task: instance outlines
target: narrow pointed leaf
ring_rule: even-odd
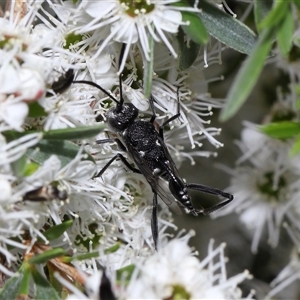
[[[60,300],[61,298],[56,291],[44,277],[34,268],[33,267],[32,274],[35,285],[35,295],[34,299],[39,300],[51,299],[52,300]]]
[[[287,12],[289,9],[289,1],[275,0],[273,6],[272,10],[269,13],[258,25],[258,28],[261,30],[265,28],[268,28],[273,27],[281,22],[282,19],[286,17],[285,16]]]
[[[215,5],[202,0],[201,0],[198,7],[202,9],[202,13],[199,15],[208,32],[214,37],[228,46],[238,51],[246,54],[250,54],[253,50],[256,40],[256,36],[254,32],[249,28],[241,22],[223,11],[217,8]]]
[[[183,30],[192,40],[193,41],[198,44],[206,44],[208,41],[208,35],[205,27],[198,14],[190,12],[183,11],[181,12],[182,16],[182,21],[187,22],[190,24],[188,25],[182,25],[181,27]]]
[[[58,238],[69,228],[73,225],[73,220],[68,220],[58,225],[56,225],[50,228],[43,233],[44,236],[50,241],[51,241]]]
[[[43,132],[43,138],[47,140],[76,140],[89,138],[95,136],[100,133],[104,129],[106,125],[104,124],[99,124],[101,125],[91,126],[86,126],[71,128],[61,129],[55,130],[51,130],[47,132]]]
[[[292,46],[294,31],[294,21],[293,14],[290,8],[286,12],[285,16],[282,21],[278,26],[277,32],[276,30],[278,45],[280,50],[283,55],[283,56],[287,57]]]
[[[300,9],[300,1],[298,0],[294,0],[293,3],[298,7],[296,8]]]
[[[182,30],[196,43],[199,44],[206,44],[208,41],[208,36],[207,31],[204,25],[199,16],[196,12],[186,11],[181,11],[182,19],[182,21],[188,23],[188,25],[181,25]],[[191,7],[189,3],[183,0],[178,2],[172,3],[172,6],[183,7]]]
[[[32,130],[21,132],[13,131],[11,130],[3,132],[3,135],[10,140],[15,139],[28,134],[35,133],[42,133],[43,135],[43,139],[46,140],[77,140],[89,138],[95,136],[100,133],[104,129],[106,125],[104,124],[99,124],[101,125],[91,126],[86,126],[71,128],[59,129],[55,130],[43,131]]]
[[[129,282],[131,278],[133,272],[135,268],[135,265],[131,264],[129,265],[128,265],[122,268],[117,270],[116,277],[117,275],[117,280],[119,280],[119,281],[125,277],[125,280]]]
[[[0,292],[0,300],[17,299],[18,293],[19,295],[19,290],[22,284],[24,278],[24,274],[22,273],[18,273],[19,276],[16,276],[12,277],[9,279],[8,280],[3,287]]]
[[[29,266],[26,261],[21,268],[21,271],[23,275],[23,277],[22,282],[18,291],[19,298],[22,298],[19,296],[24,296],[25,299],[26,299],[25,297],[28,296],[30,289],[30,288],[31,270]]]
[[[262,1],[254,1],[254,16],[256,25],[258,28],[258,25],[268,14],[271,11],[273,3],[273,0],[266,0]]]
[[[200,49],[200,45],[191,41],[187,44],[184,38],[184,34],[182,29],[180,27],[178,34],[177,33],[177,38],[179,45],[179,53],[178,51],[179,57],[179,69],[181,70],[185,70],[189,68],[195,61],[197,58]]]
[[[34,256],[28,260],[28,263],[33,264],[39,264],[48,262],[51,259],[65,255],[66,255],[66,251],[64,249],[60,248],[55,248],[46,251],[40,254]]]
[[[33,103],[28,104],[29,109],[28,116],[29,117],[37,118],[38,117],[47,116],[47,114],[42,106],[37,102],[33,102]]]
[[[104,253],[107,254],[116,252],[119,248],[120,248],[121,244],[122,243],[118,242],[116,244],[109,248],[105,249]]]
[[[289,152],[290,157],[293,157],[297,155],[298,153],[299,155],[300,149],[300,134],[298,134]]]
[[[70,257],[65,257],[61,260],[66,263],[70,263],[70,262],[78,260],[78,261],[87,260],[93,258],[99,258],[99,252],[97,251],[93,252],[91,252],[76,256]]]
[[[61,162],[62,167],[66,165],[74,159],[80,149],[78,145],[69,141],[54,141],[56,140],[50,141],[42,140],[33,148],[29,148],[26,155],[29,158],[40,165],[42,165],[50,156],[54,154],[58,156],[58,157]],[[94,162],[93,157],[89,154],[84,152],[87,156],[87,160]],[[35,149],[39,149],[38,151]]]
[[[236,76],[234,82],[229,91],[225,105],[221,113],[220,120],[225,121],[232,117],[238,110],[243,104],[246,100],[257,81],[265,62],[265,60],[270,51],[273,40],[273,30],[266,29],[261,35],[252,53],[246,60]]]
[[[283,139],[294,137],[296,135],[300,134],[300,124],[296,122],[289,121],[286,121],[282,122],[276,122],[265,125],[259,126],[259,129],[264,133],[272,138]]]
[[[11,163],[11,166],[15,175],[20,177],[24,176],[24,175],[26,171],[27,160],[26,155],[22,155],[19,159],[16,160]]]

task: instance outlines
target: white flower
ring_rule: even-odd
[[[199,12],[199,10],[189,7],[176,7],[171,5],[178,0],[162,0],[140,1],[139,2],[118,0],[108,1],[92,1],[84,0],[79,7],[78,14],[82,14],[82,10],[84,11],[94,19],[84,26],[78,28],[77,32],[88,32],[99,29],[93,33],[92,37],[89,39],[89,43],[94,43],[94,46],[98,47],[99,41],[103,40],[95,55],[100,54],[103,49],[113,40],[119,42],[126,43],[127,45],[122,63],[120,69],[122,71],[129,51],[130,45],[139,41],[146,59],[150,59],[149,33],[156,42],[161,41],[166,45],[172,54],[176,57],[177,55],[168,37],[164,32],[173,33],[177,33],[179,25],[186,24],[182,22],[181,11],[187,10]],[[110,25],[110,32],[105,31]]]
[[[225,245],[223,244],[213,250],[213,240],[209,244],[207,257],[200,261],[196,257],[194,251],[187,245],[189,238],[195,233],[191,232],[184,236],[178,236],[169,242],[165,237],[161,239],[162,242],[160,250],[151,255],[148,251],[145,256],[133,256],[131,261],[124,264],[124,259],[130,250],[127,246],[117,250],[120,264],[117,269],[119,278],[117,281],[115,270],[114,272],[110,267],[118,264],[114,259],[116,253],[100,254],[100,258],[103,265],[109,271],[107,277],[110,282],[111,290],[118,299],[237,299],[241,299],[241,290],[236,286],[246,279],[253,278],[247,271],[227,279],[224,251]],[[67,286],[73,293],[70,299],[80,298],[84,299],[98,299],[101,279],[103,275],[103,271],[97,271],[94,263],[92,269],[82,269],[92,275],[88,277],[86,276],[85,290],[89,297],[86,298],[73,286],[65,281],[61,276],[57,276],[60,282]],[[245,299],[252,299],[251,294]]]
[[[132,275],[130,283],[126,290],[126,298],[169,299],[167,298],[190,299],[240,299],[241,295],[241,291],[237,288],[237,284],[250,277],[248,271],[231,278],[227,278],[224,253],[224,246],[223,244],[213,250],[213,242],[210,243],[208,256],[202,261],[198,260],[187,243],[192,233],[187,234],[189,235],[175,238],[167,243],[164,241],[159,250],[146,260],[138,262],[138,267]]]
[[[24,224],[28,223],[32,225],[37,218],[35,212],[28,209],[16,209],[13,204],[13,200],[17,197],[14,188],[17,182],[17,177],[12,167],[13,163],[22,157],[28,148],[34,146],[41,138],[41,134],[29,134],[10,142],[6,142],[5,138],[0,134],[0,167],[1,171],[0,180],[1,197],[0,202],[0,253],[6,257],[4,266],[1,259],[0,267],[0,271],[10,276],[14,274],[11,270],[12,268],[12,264],[18,260],[18,254],[8,248],[12,246],[22,250],[22,252],[28,247],[20,241],[17,241],[15,238],[24,234]]]
[[[295,167],[291,165],[288,153],[290,148],[290,144],[284,141],[272,139],[256,131],[254,126],[244,129],[242,136],[243,141],[238,143],[243,153],[239,161],[249,164],[246,166],[238,166],[236,169],[228,171],[232,176],[231,184],[227,191],[234,195],[234,201],[221,210],[214,212],[211,217],[222,216],[235,211],[239,214],[240,219],[251,231],[253,235],[253,239],[251,248],[253,252],[257,252],[258,243],[265,228],[267,228],[269,236],[268,243],[275,248],[278,242],[281,227],[284,220],[294,209],[300,195],[299,180]]]

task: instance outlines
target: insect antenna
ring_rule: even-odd
[[[120,100],[118,100],[107,91],[99,85],[91,81],[83,80],[76,80],[71,83],[78,83],[90,85],[99,89],[100,90],[111,99],[116,103],[116,110],[117,112],[121,111],[124,101],[122,89],[122,74],[120,74],[119,77],[119,86],[120,96]],[[120,69],[121,62],[124,55],[126,44],[123,43],[122,46],[120,54],[119,63],[119,67]]]
[[[120,101],[116,99],[116,98],[103,88],[99,85],[91,81],[83,80],[76,80],[74,81],[73,82],[73,83],[77,83],[90,85],[99,89],[100,90],[112,100],[118,105],[120,105]]]
[[[119,84],[120,100],[118,105],[117,103],[116,111],[119,112],[121,111],[124,101],[123,95],[122,84],[122,73],[120,73],[119,76]],[[127,44],[123,43],[121,48],[119,60],[119,70],[120,68],[121,64],[124,54],[126,45]]]

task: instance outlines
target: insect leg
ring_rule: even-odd
[[[199,210],[199,213],[203,213],[205,215],[209,214],[223,207],[232,201],[234,197],[230,194],[218,189],[214,188],[199,184],[186,184],[186,187],[190,189],[197,190],[206,193],[214,195],[219,195],[224,197],[228,199],[223,201],[222,202],[212,206],[212,207]]]
[[[158,227],[157,212],[157,205],[158,207],[157,198],[157,193],[153,191],[154,195],[153,196],[153,205],[151,221],[151,227],[153,240],[154,242],[155,250],[157,250],[158,231]]]
[[[169,123],[180,117],[180,110],[179,93],[179,88],[178,86],[177,93],[177,100],[178,104],[177,109],[177,114],[176,114],[167,120],[161,125],[159,129],[159,133],[160,137],[164,140],[164,138],[163,131],[165,126]]]
[[[125,157],[120,153],[119,153],[109,160],[109,161],[95,177],[94,175],[94,178],[99,177],[101,177],[103,174],[107,169],[115,160],[119,158],[124,164],[128,169],[135,173],[141,174],[140,170],[136,169],[137,168],[132,167]]]
[[[97,144],[112,143],[116,142],[118,146],[119,149],[124,152],[127,152],[127,149],[126,148],[121,141],[117,138],[107,138],[109,139],[96,140],[96,142]]]
[[[119,107],[123,107],[122,106],[124,102],[123,94],[122,83],[122,74],[119,74],[119,87],[120,97],[120,101],[118,105]],[[125,42],[124,44],[123,42],[121,49],[119,59],[119,70],[120,70],[122,62],[123,59],[126,46]]]

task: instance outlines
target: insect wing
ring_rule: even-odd
[[[156,190],[158,195],[163,202],[165,202],[166,205],[170,207],[170,209],[178,215],[182,215],[182,211],[175,198],[171,192],[169,190],[168,186],[168,182],[164,179],[160,177],[158,177],[156,186]]]
[[[171,210],[180,215],[182,214],[182,211],[176,200],[173,195],[169,190],[167,180],[158,175],[153,174],[152,170],[149,167],[147,160],[145,160],[133,146],[127,144],[127,150],[129,154],[133,160],[152,188],[165,203]]]

